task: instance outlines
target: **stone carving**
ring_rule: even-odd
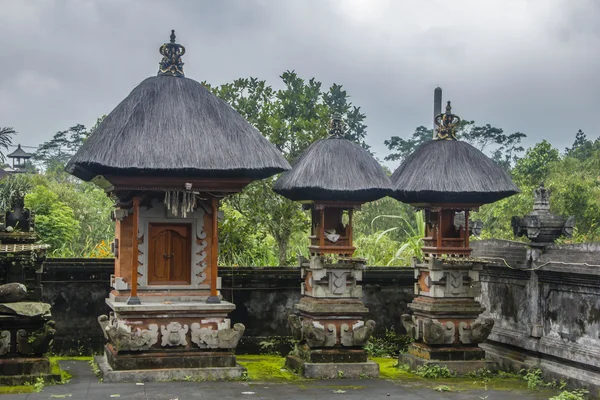
[[[189,329],[187,324],[182,326],[179,322],[171,322],[165,327],[163,324],[161,327],[162,341],[161,346],[187,346],[186,335]]]
[[[329,288],[332,293],[338,295],[344,294],[346,290],[346,283],[347,271],[340,271],[332,270],[330,274],[330,283]]]
[[[423,321],[423,339],[425,343],[430,344],[453,344],[455,337],[455,327],[452,322],[448,321],[443,324],[436,320],[429,318],[425,318]]]
[[[138,328],[132,332],[131,327],[127,325],[122,321],[114,317],[112,313],[109,319],[105,314],[97,318],[106,339],[116,347],[117,351],[140,351],[149,349],[158,342],[158,325],[154,324],[150,324],[147,329],[143,329]]]
[[[303,328],[304,338],[309,346],[314,347],[333,347],[336,342],[336,327],[332,324],[328,324],[326,329],[323,325],[316,321],[307,321],[303,321]]]
[[[208,348],[215,349],[213,348],[231,349],[235,348],[243,335],[245,328],[244,324],[238,323],[234,324],[233,328],[219,329],[215,330],[211,327],[207,328],[202,328],[199,323],[193,323],[191,326],[191,341],[201,348]]]
[[[494,320],[491,318],[478,318],[472,322],[470,327],[468,327],[466,322],[461,322],[459,325],[459,339],[461,343],[466,344],[472,344],[481,343],[485,341],[491,332],[494,325]]]
[[[10,331],[4,331],[0,332],[0,355],[2,355],[6,354],[10,351],[11,335]]]
[[[512,216],[511,223],[515,236],[525,236],[533,242],[540,243],[552,243],[562,235],[568,237],[572,236],[575,223],[575,218],[572,216],[565,218],[554,214],[550,212],[550,191],[544,187],[543,181],[540,186],[534,190],[534,200],[533,211],[521,218],[516,216]]]
[[[296,340],[301,340],[303,339],[303,335],[302,322],[297,314],[289,314],[288,317],[288,324],[292,333],[292,337]]]
[[[343,346],[353,347],[356,346],[364,346],[368,340],[371,336],[375,328],[376,323],[372,320],[367,320],[366,322],[360,321],[356,323],[352,326],[352,330],[350,332],[350,327],[346,324],[341,324],[341,341]]]
[[[37,331],[30,334],[29,335],[25,329],[21,329],[17,331],[17,351],[22,354],[26,355],[37,354],[42,354],[47,352],[56,332],[54,321],[49,321],[45,324],[42,332]]]
[[[446,294],[456,296],[464,294],[465,291],[463,283],[463,275],[462,271],[453,271],[445,273],[446,283]]]
[[[402,314],[401,317],[401,321],[408,335],[415,340],[419,339],[418,325],[415,323],[414,319],[411,315],[407,314]]]

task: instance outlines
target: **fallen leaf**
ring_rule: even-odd
[[[342,390],[334,390],[333,393],[337,393],[339,394],[346,393],[346,391]]]
[[[243,395],[251,395],[255,394],[255,392],[242,392]]]

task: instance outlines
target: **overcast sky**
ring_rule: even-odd
[[[527,147],[545,138],[561,150],[572,143],[578,128],[594,139],[600,135],[596,103],[600,93],[600,0],[245,0],[183,1],[119,0],[0,0],[0,126],[12,126],[19,132],[15,142],[35,147],[57,132],[80,122],[90,127],[99,115],[108,114],[143,78],[156,74],[159,58],[158,47],[167,40],[171,29],[176,29],[178,42],[188,49],[184,57],[186,77],[219,85],[239,77],[255,76],[278,87],[280,73],[291,68],[306,78],[315,77],[328,87],[333,82],[343,85],[367,116],[368,142],[381,160],[388,152],[382,141],[394,135],[409,137],[418,125],[430,125],[434,88],[439,85],[444,89],[444,101],[452,100],[454,111],[462,117],[503,128],[507,134],[518,130],[528,135]]]

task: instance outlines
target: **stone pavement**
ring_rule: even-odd
[[[534,392],[521,389],[509,390],[474,390],[455,392],[436,392],[432,388],[438,384],[432,381],[430,387],[422,384],[375,379],[351,380],[347,379],[318,381],[303,381],[291,383],[255,382],[236,381],[232,382],[163,382],[139,384],[129,383],[110,384],[100,383],[85,361],[60,361],[60,366],[74,376],[68,384],[46,386],[40,393],[0,395],[0,399],[22,400],[57,399],[82,400],[111,399],[152,400],[223,399],[283,399],[287,400],[298,399],[323,399],[334,400],[337,396],[341,399],[410,399],[423,400],[427,399],[486,400],[513,399],[525,400],[532,399],[548,399],[548,393]]]

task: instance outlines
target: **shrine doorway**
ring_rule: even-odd
[[[187,285],[191,284],[191,251],[192,243],[191,224],[183,224],[149,223],[148,261],[148,285]]]

